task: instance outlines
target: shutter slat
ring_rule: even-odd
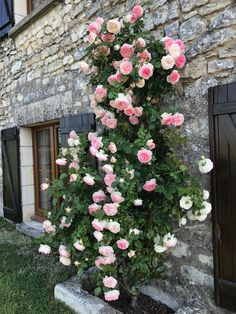
[[[64,147],[68,146],[67,141],[70,132],[73,130],[77,133],[87,133],[90,131],[95,131],[96,127],[95,121],[95,117],[93,113],[84,113],[82,114],[77,115],[65,116],[61,117],[60,122],[60,127],[61,143],[62,147]]]

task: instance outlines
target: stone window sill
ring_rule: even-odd
[[[28,15],[22,20],[18,23],[9,31],[8,36],[13,38],[15,37],[21,32],[27,28],[32,24],[44,14],[52,8],[56,6],[57,4],[62,2],[62,0],[45,0],[44,2],[35,9]]]

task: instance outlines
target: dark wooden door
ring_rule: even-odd
[[[0,38],[6,35],[8,32],[12,27],[14,23],[13,10],[13,0],[0,0]]]
[[[3,203],[4,217],[5,217],[15,222],[22,222],[21,192],[20,167],[19,140],[19,135],[17,127],[1,130],[2,155],[2,162],[3,174],[2,178],[3,182]]]
[[[236,82],[214,87],[209,90],[209,106],[210,128],[211,155],[215,165],[212,177],[213,203],[214,207],[213,216],[214,251],[215,263],[215,291],[217,304],[225,308],[236,311]]]

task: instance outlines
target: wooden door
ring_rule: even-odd
[[[3,173],[2,177],[3,183],[3,203],[4,217],[11,220],[15,222],[21,222],[22,220],[21,192],[20,167],[19,139],[19,133],[17,127],[1,130],[2,155],[2,165]]]
[[[212,176],[213,206],[214,206],[213,217],[214,250],[215,272],[215,291],[216,301],[219,306],[236,311],[236,82],[214,87],[209,90],[209,111],[210,131],[211,153],[214,164],[214,170]]]

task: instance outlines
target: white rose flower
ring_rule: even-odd
[[[202,209],[200,211],[201,215],[207,215],[211,212],[212,208],[212,207],[211,203],[209,203],[205,201],[202,203],[203,208],[202,206]]]
[[[207,200],[209,197],[209,191],[208,191],[204,189],[203,190],[203,200]]]
[[[188,220],[184,217],[180,219],[179,223],[179,227],[186,225],[187,221]]]
[[[143,202],[141,199],[137,199],[135,200],[134,201],[134,205],[137,206],[142,206]]]
[[[187,210],[191,208],[193,204],[193,201],[192,201],[190,196],[183,196],[180,200],[180,207]]]
[[[74,139],[70,138],[69,137],[67,141],[69,146],[72,147],[74,146]]]
[[[80,140],[79,139],[75,139],[74,141],[74,145],[77,146],[80,144]]]
[[[67,257],[60,256],[60,259],[59,259],[62,264],[66,266],[70,266],[71,264],[71,259]]]
[[[163,56],[161,60],[162,68],[166,70],[171,69],[172,69],[175,64],[175,60],[173,56],[169,55],[165,56]]]
[[[169,52],[172,57],[175,58],[179,57],[181,54],[181,50],[178,44],[172,44],[168,49]]]
[[[170,248],[174,248],[176,246],[177,242],[177,240],[174,234],[171,234],[170,233],[166,234],[163,238],[163,242],[165,247]]]
[[[207,215],[198,215],[200,216],[196,216],[196,219],[200,221],[204,221],[207,217]]]
[[[167,247],[155,244],[154,247],[155,252],[158,253],[162,253],[167,250]]]
[[[212,161],[208,158],[206,158],[203,156],[201,160],[200,160],[198,164],[199,166],[199,171],[204,174],[208,173],[213,169],[213,165]]]
[[[39,251],[38,249],[39,253],[41,253],[47,255],[49,255],[51,252],[51,247],[48,245],[46,245],[40,244]]]

